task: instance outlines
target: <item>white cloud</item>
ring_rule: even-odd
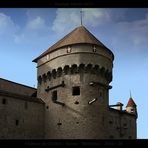
[[[67,30],[70,30],[75,27],[80,25],[81,24],[81,20],[80,13],[81,9],[77,8],[70,9],[64,8],[59,8],[56,13],[56,17],[53,23],[52,30],[58,33],[65,32],[67,32]],[[83,14],[83,24],[89,25],[94,27],[100,24],[102,24],[110,20],[109,16],[106,10],[105,9],[93,8],[83,8],[82,11],[83,11],[82,16]]]
[[[93,27],[96,27],[97,26],[105,23],[111,21],[110,18],[110,16],[107,9],[92,8],[83,8],[82,10],[84,14],[83,13],[84,17],[84,23],[85,23]]]
[[[42,11],[39,9],[28,9],[26,12],[26,21],[24,25],[21,29],[21,30],[18,34],[14,36],[14,39],[15,43],[19,44],[24,43],[29,44],[31,40],[38,41],[42,40],[43,38],[45,39],[49,37],[49,28],[50,28],[46,22],[46,20],[41,12],[42,15],[41,16],[39,12],[45,11],[43,9]]]
[[[35,18],[29,21],[28,20],[27,27],[29,29],[40,29],[45,27],[45,23],[44,19],[39,16],[36,16]]]
[[[4,13],[0,13],[0,35],[8,35],[9,33],[10,36],[14,35],[14,33],[18,30],[18,26],[14,23],[10,16],[5,15]]]

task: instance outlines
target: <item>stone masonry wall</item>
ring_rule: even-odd
[[[40,59],[38,63],[38,89],[37,96],[42,99],[43,99],[46,104],[45,121],[45,138],[54,139],[105,139],[104,123],[105,115],[107,111],[108,101],[108,94],[109,84],[112,79],[112,55],[108,52],[97,46],[95,51],[93,51],[93,46],[89,44],[82,44],[80,45],[75,45],[71,46],[71,51],[67,53],[68,47],[64,47]],[[73,87],[79,87],[80,95],[73,95]],[[57,99],[58,103],[52,100],[54,90],[57,91]],[[92,104],[89,104],[90,101],[95,100]],[[91,86],[90,82],[95,82]],[[64,83],[64,85],[61,84]]]
[[[35,102],[27,101],[6,96],[0,96],[0,130],[1,128],[0,135],[0,139],[40,139],[44,138],[44,118],[45,120],[44,113],[44,104],[37,103]]]

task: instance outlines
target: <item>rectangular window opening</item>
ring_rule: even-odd
[[[6,99],[4,97],[2,100],[2,104],[6,104]]]
[[[19,120],[16,120],[15,123],[17,127],[19,124]]]
[[[80,87],[78,86],[74,87],[73,87],[72,91],[72,95],[75,96],[80,95]]]
[[[57,99],[57,90],[56,90],[52,92],[52,99],[54,103]]]
[[[114,136],[112,135],[109,136],[110,139],[114,139]]]

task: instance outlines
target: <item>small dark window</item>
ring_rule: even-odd
[[[79,102],[77,101],[75,101],[75,104],[79,104]]]
[[[6,104],[7,102],[7,101],[4,97],[2,100],[2,104]]]
[[[112,135],[109,136],[110,139],[114,139],[114,136]]]
[[[56,90],[52,92],[52,100],[54,103],[57,99],[57,90]]]
[[[129,139],[132,139],[132,136],[129,136]]]
[[[59,123],[56,124],[59,125],[59,126],[63,124],[59,122]]]
[[[17,126],[19,125],[19,120],[15,120],[16,127]]]
[[[127,126],[127,124],[125,123],[122,125]]]
[[[25,109],[28,109],[28,102],[26,100],[25,105]]]
[[[78,85],[77,87],[73,87],[72,94],[72,95],[76,96],[74,95],[80,95],[80,87]]]
[[[102,91],[100,91],[99,94],[100,97],[104,96],[102,95]]]
[[[114,121],[109,121],[109,124],[112,124],[113,122]]]

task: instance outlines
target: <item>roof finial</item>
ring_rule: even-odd
[[[82,11],[83,13],[82,8],[80,12],[81,16],[81,26],[82,24]]]
[[[131,89],[130,91],[130,98],[132,98]]]

